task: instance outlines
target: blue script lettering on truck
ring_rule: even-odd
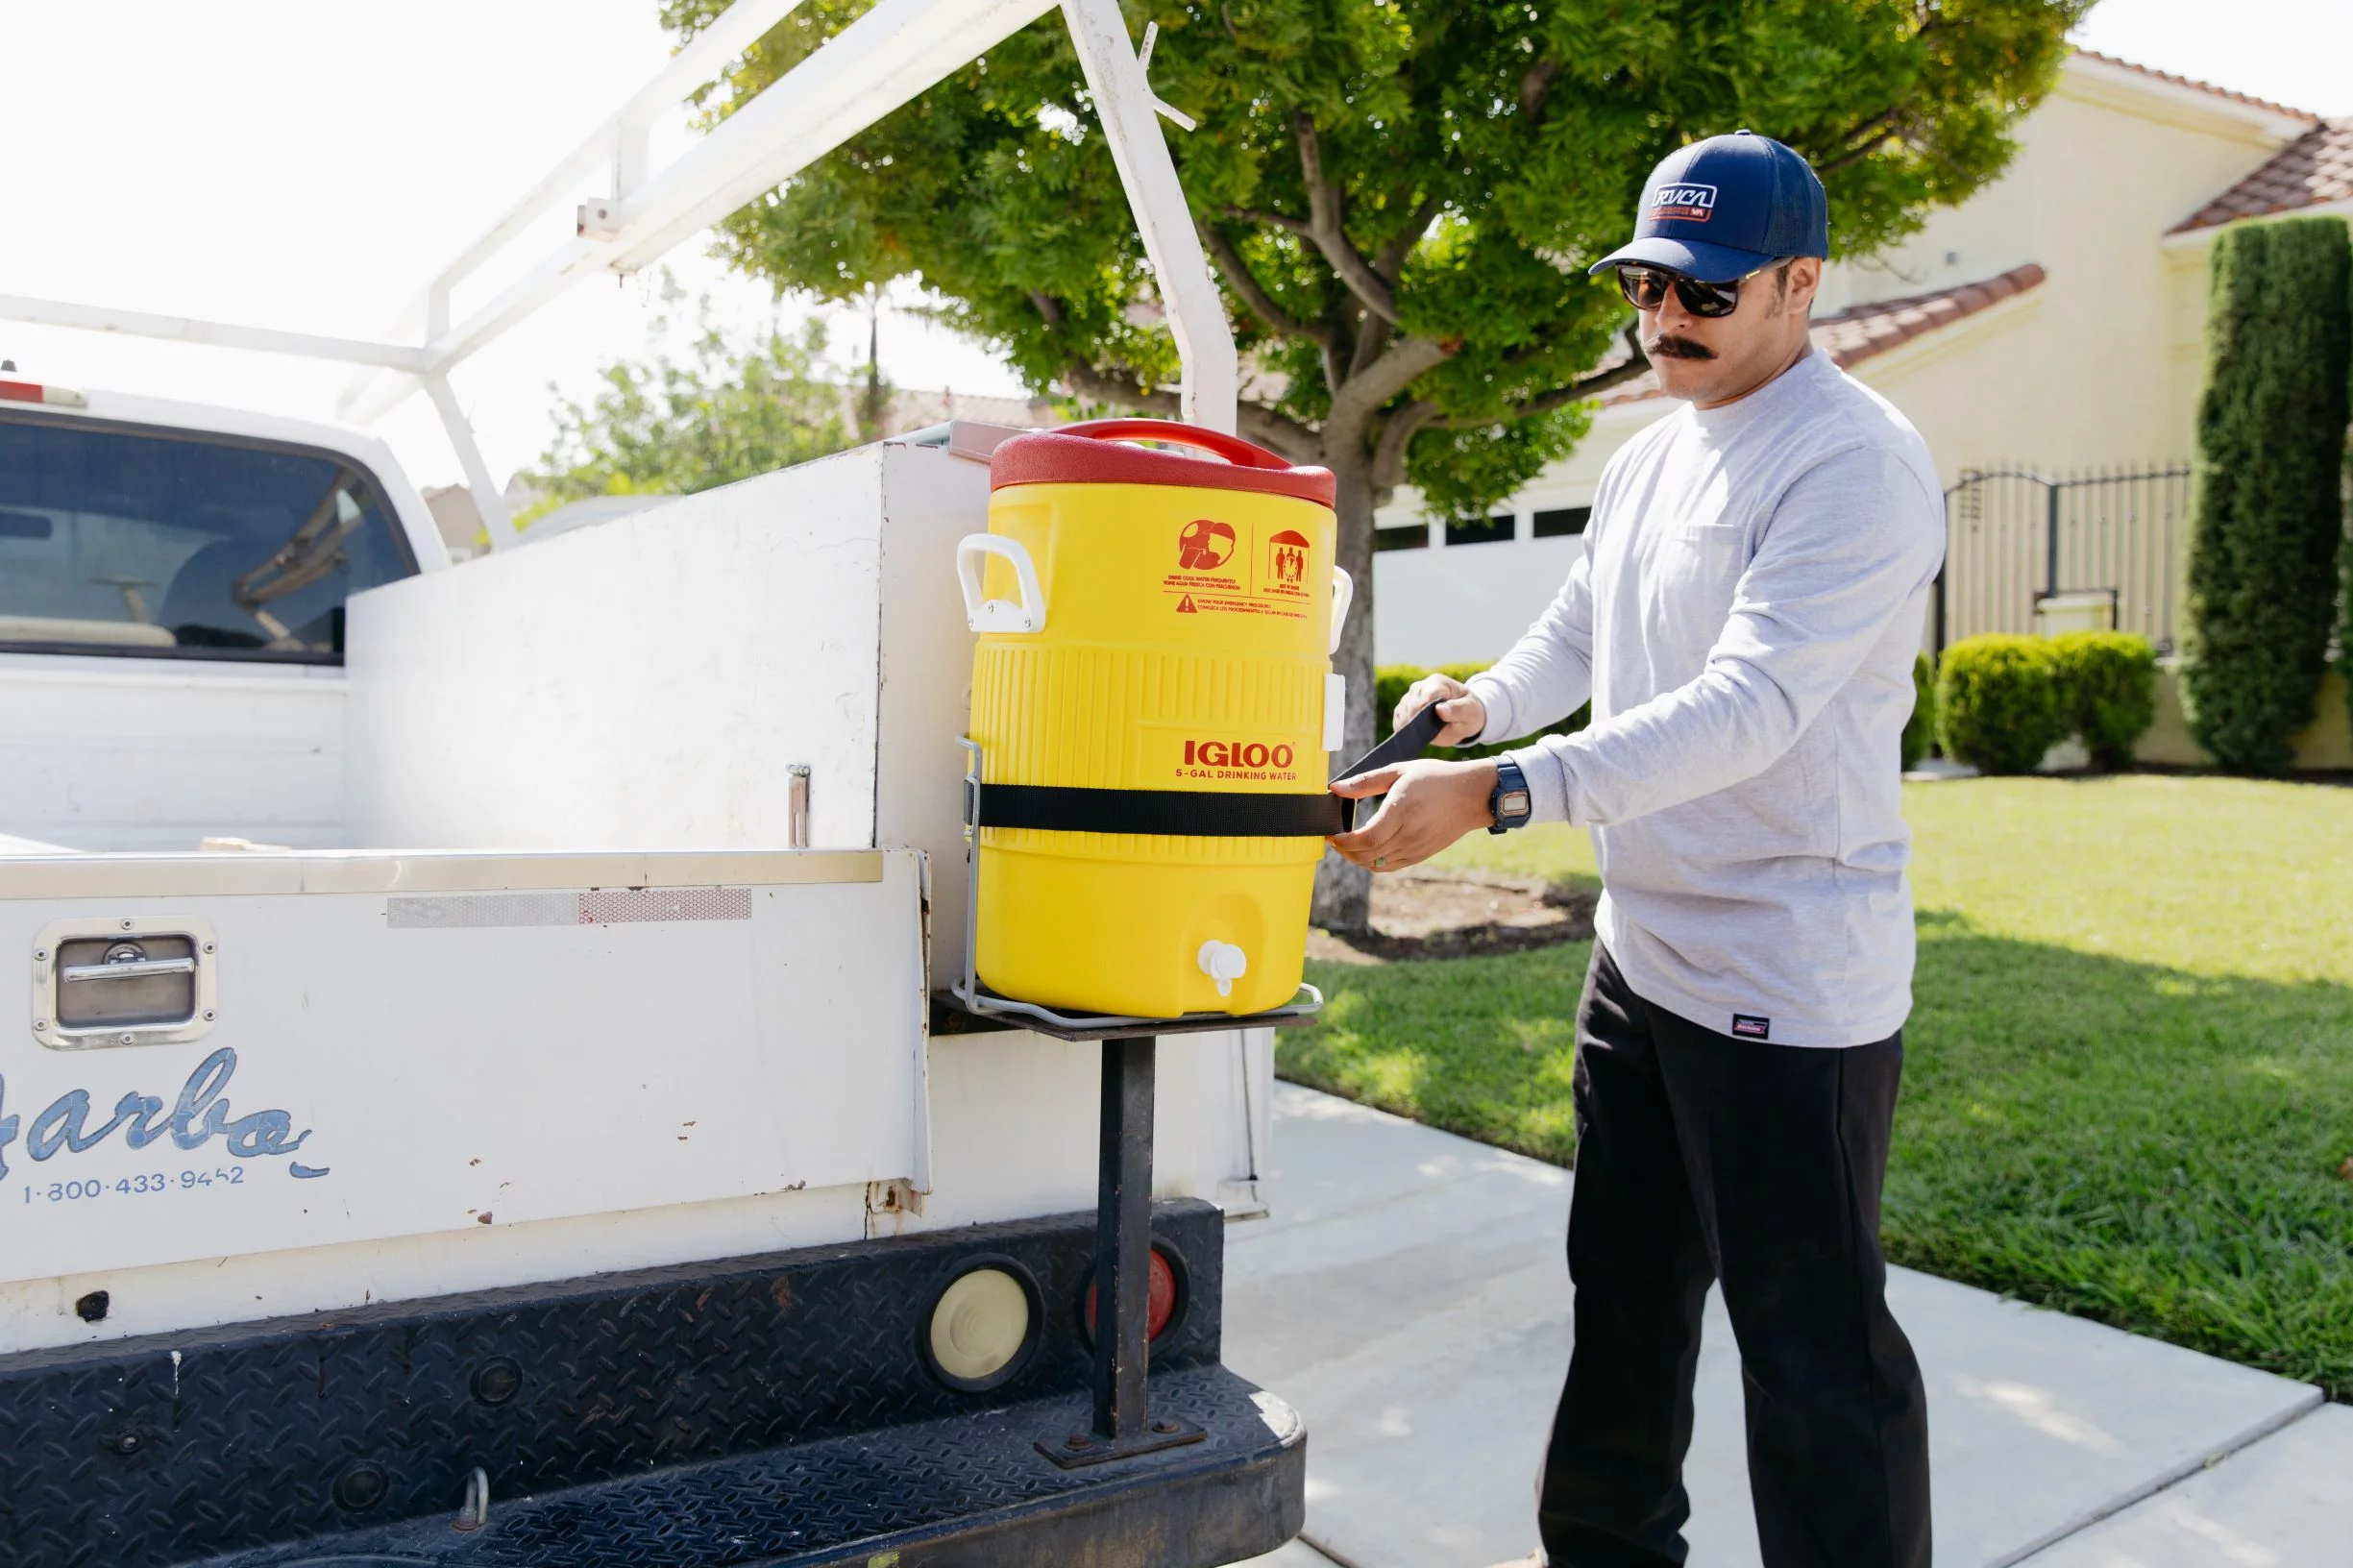
[[[86,1090],[68,1090],[33,1117],[23,1139],[25,1152],[36,1162],[46,1162],[61,1152],[79,1155],[99,1145],[121,1127],[126,1146],[136,1151],[166,1138],[180,1150],[195,1151],[216,1136],[223,1139],[229,1154],[240,1160],[293,1154],[312,1134],[308,1128],[295,1135],[290,1113],[276,1108],[233,1118],[226,1091],[238,1061],[233,1048],[211,1052],[190,1074],[167,1115],[161,1098],[135,1091],[124,1094],[104,1125],[90,1131],[91,1097]],[[0,1114],[0,1178],[8,1175],[7,1149],[19,1137],[20,1117]],[[289,1161],[289,1171],[298,1178],[323,1177],[328,1171]],[[0,1110],[5,1110],[6,1080],[0,1076]]]

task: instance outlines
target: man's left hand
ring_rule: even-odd
[[[1491,800],[1498,779],[1493,761],[1449,762],[1426,759],[1409,762],[1332,784],[1332,793],[1346,799],[1386,795],[1376,816],[1360,829],[1330,838],[1329,844],[1348,861],[1377,871],[1395,871],[1428,859],[1466,834],[1492,825]]]

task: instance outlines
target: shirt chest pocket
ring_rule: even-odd
[[[1679,523],[1661,532],[1653,560],[1659,598],[1686,608],[1721,618],[1729,608],[1733,591],[1748,562],[1745,525],[1734,523]]]

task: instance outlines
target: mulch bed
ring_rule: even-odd
[[[1310,932],[1308,953],[1311,958],[1352,964],[1382,964],[1514,953],[1591,939],[1598,894],[1585,887],[1498,874],[1421,867],[1374,878],[1370,931],[1361,933]]]

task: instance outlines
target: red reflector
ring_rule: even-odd
[[[1176,1306],[1176,1282],[1172,1268],[1160,1251],[1155,1248],[1150,1258],[1147,1302],[1147,1338],[1157,1339],[1168,1324]],[[1090,1335],[1094,1331],[1097,1304],[1097,1288],[1091,1283],[1086,1298],[1085,1316]]]
[[[0,400],[15,401],[38,404],[44,401],[44,388],[37,383],[0,380]]]

